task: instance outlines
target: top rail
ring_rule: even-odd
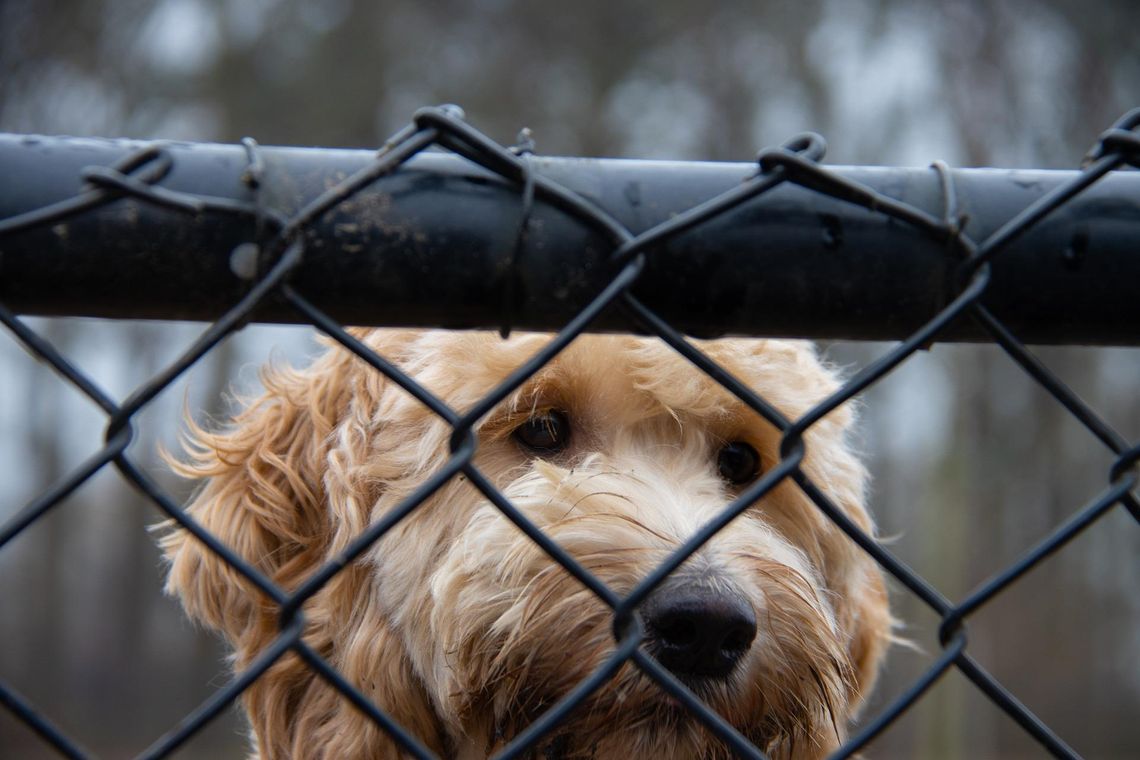
[[[146,165],[135,176],[174,199],[162,206],[119,185],[114,199],[53,215],[43,209],[108,191],[96,167],[111,167],[152,144],[126,140],[0,135],[0,302],[23,314],[125,318],[214,320],[249,290],[251,276],[268,266],[247,243],[268,239],[265,225],[287,219],[336,184],[376,161],[374,151],[207,144],[161,143],[162,177],[144,178]],[[304,229],[304,255],[291,280],[313,302],[343,324],[496,328],[507,318],[516,329],[554,330],[564,325],[614,277],[613,241],[547,201],[535,199],[521,246],[516,245],[524,214],[519,185],[456,154],[421,153],[317,218]],[[800,185],[785,183],[685,231],[662,239],[646,249],[646,268],[631,292],[663,318],[692,335],[744,334],[886,340],[905,338],[963,290],[960,252],[896,218]],[[1114,171],[1039,221],[995,256],[983,304],[1025,343],[1140,344],[1140,173]],[[530,157],[530,169],[583,197],[638,235],[755,177],[757,164]],[[948,171],[965,235],[982,242],[1032,203],[1079,175],[1074,171],[965,169]],[[941,174],[933,168],[827,167],[829,172],[941,219],[946,205]],[[283,300],[266,298],[253,314],[261,322],[305,321]],[[979,340],[985,335],[972,320],[958,320],[939,340]],[[605,313],[592,329],[629,329],[634,325],[624,312]],[[254,211],[245,214],[217,213],[212,204],[228,202]],[[196,208],[187,198],[211,199]]]

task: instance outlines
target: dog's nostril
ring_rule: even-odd
[[[672,588],[667,586],[651,596],[643,606],[642,611],[647,629],[649,651],[659,662],[677,675],[707,678],[725,678],[747,652],[756,634],[756,620],[751,605],[739,595],[689,588]]]

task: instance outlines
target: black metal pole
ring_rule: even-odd
[[[536,201],[522,249],[514,255],[522,208],[520,188],[456,155],[426,152],[341,204],[307,229],[303,262],[290,281],[312,301],[345,324],[496,328],[502,323],[508,279],[513,328],[557,330],[612,278],[612,243],[558,209]],[[911,333],[960,293],[959,253],[896,219],[787,183],[649,250],[646,268],[632,292],[675,327],[694,335],[741,334],[896,340]],[[0,302],[20,314],[213,320],[249,289],[244,253],[259,234],[253,217],[164,207],[128,197],[30,227],[12,220],[84,192],[84,167],[113,165],[145,144],[131,141],[0,135]],[[1097,182],[997,254],[983,302],[1019,339],[1035,343],[1140,344],[1140,174],[1119,171]],[[257,155],[264,165],[257,191],[245,179],[251,157],[241,145],[165,144],[173,163],[156,186],[182,193],[256,203],[287,217],[334,184],[375,160],[371,151],[260,147]],[[532,157],[534,170],[593,201],[637,234],[738,185],[757,170],[755,165]],[[952,173],[967,235],[982,241],[1020,211],[1076,174],[1063,171],[956,170]],[[828,167],[836,174],[940,217],[944,201],[937,171],[927,168]],[[259,321],[304,321],[280,300],[266,300],[254,315]],[[982,337],[974,322],[962,319],[942,337],[953,341]],[[604,330],[629,328],[625,315],[614,310],[596,325]]]

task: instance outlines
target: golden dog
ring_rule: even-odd
[[[305,604],[306,640],[352,684],[441,758],[488,758],[603,663],[615,647],[612,610],[531,541],[463,477],[457,475]],[[617,594],[624,595],[778,458],[779,431],[659,341],[621,336],[582,336],[477,425],[476,466],[535,524]],[[647,651],[747,738],[773,758],[819,758],[842,743],[848,724],[874,681],[892,626],[883,581],[877,565],[822,515],[793,482],[785,481],[711,539],[640,606]],[[451,426],[346,350],[331,348],[306,369],[269,368],[263,374],[265,390],[219,432],[193,429],[189,461],[176,465],[183,475],[207,480],[187,510],[199,523],[288,592],[375,521],[394,508],[447,459]],[[534,758],[728,758],[730,751],[635,665],[628,663],[533,750]],[[267,758],[400,758],[388,736],[290,652],[242,695],[258,755]],[[457,411],[470,408],[548,340],[548,336],[372,330],[354,333]],[[190,535],[177,529],[162,539],[171,567],[167,586],[192,617],[221,632],[234,649],[233,666],[240,671],[278,634],[278,609]],[[733,339],[701,343],[700,348],[793,420],[835,389],[838,382],[808,343]],[[866,532],[874,530],[863,504],[866,473],[846,441],[853,414],[844,406],[808,429],[803,471]]]

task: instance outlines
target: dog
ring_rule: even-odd
[[[465,476],[457,475],[334,577],[304,605],[305,641],[364,695],[441,758],[489,758],[604,663],[616,648],[613,610],[508,520]],[[476,424],[475,465],[529,520],[617,595],[625,595],[780,458],[778,430],[659,340],[619,335],[583,335]],[[787,478],[711,538],[639,605],[643,649],[767,756],[792,760],[822,757],[839,746],[873,683],[892,633],[883,573]],[[182,475],[204,481],[186,510],[196,521],[288,593],[375,522],[397,507],[449,458],[450,424],[349,351],[332,345],[306,368],[270,367],[262,371],[264,390],[218,431],[189,426],[187,455],[174,465]],[[529,757],[672,760],[732,757],[727,747],[635,664],[629,662],[535,746]],[[403,758],[392,739],[290,651],[243,692],[255,756],[266,758]],[[545,335],[354,329],[352,333],[458,412],[471,408],[551,338]],[[279,609],[200,542],[178,528],[161,539],[170,570],[166,586],[192,618],[224,634],[240,672],[279,634]],[[837,376],[805,341],[719,339],[696,345],[792,420],[838,388]],[[861,530],[874,534],[864,503],[867,473],[848,441],[854,415],[846,404],[808,428],[802,470]]]

